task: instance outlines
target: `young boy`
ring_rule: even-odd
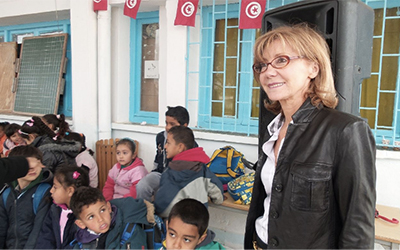
[[[163,249],[226,249],[219,243],[214,241],[215,233],[208,229],[209,215],[207,208],[203,204],[196,200],[192,199],[183,199],[174,205],[168,217],[167,224],[167,232],[165,241],[163,243]]]
[[[167,136],[167,141],[165,145],[167,157],[172,159],[167,170],[161,175],[160,187],[156,194],[154,203],[157,215],[166,218],[174,204],[180,200],[186,198],[194,198],[206,205],[210,196],[212,203],[221,204],[223,201],[223,189],[221,181],[208,169],[206,165],[210,160],[201,147],[194,148],[194,135],[190,128],[183,126],[177,126],[170,129]]]
[[[165,170],[171,160],[166,155],[164,146],[166,141],[168,131],[175,126],[188,126],[189,122],[189,114],[187,110],[183,106],[169,107],[165,114],[165,130],[158,133],[156,137],[156,154],[154,162],[154,168],[151,173],[150,173],[140,180],[136,187],[137,191],[137,198],[142,198],[152,202],[152,198],[159,188],[161,175]],[[196,142],[194,142],[194,147],[198,146]]]
[[[30,248],[34,248],[39,233],[44,219],[51,204],[50,195],[50,190],[52,179],[52,175],[49,170],[45,169],[42,163],[42,153],[36,148],[32,146],[18,146],[11,150],[8,156],[24,156],[27,160],[29,164],[29,170],[26,176],[22,177],[11,183],[9,187],[2,193],[0,200],[0,248],[15,249]]]
[[[119,249],[123,248],[128,249],[143,249],[147,247],[146,240],[146,235],[142,227],[135,223],[148,224],[146,217],[147,213],[147,207],[142,199],[134,199],[130,197],[112,200],[108,203],[99,189],[90,187],[79,187],[72,196],[70,202],[70,207],[77,219],[74,223],[79,227],[74,240],[69,244],[73,247],[79,249]],[[129,235],[125,238],[120,236],[122,235]],[[132,235],[128,233],[132,231]]]

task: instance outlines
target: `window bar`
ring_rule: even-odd
[[[226,64],[227,58],[227,43],[228,23],[228,0],[225,0],[225,12],[223,13],[225,17],[224,37],[223,43],[224,47],[223,62],[223,73],[222,71],[223,77],[223,83],[222,110],[222,130],[224,130],[225,124],[225,119],[226,115],[225,114],[226,94],[227,85],[226,81],[226,77],[227,63]]]
[[[373,130],[374,135],[377,140],[378,121],[379,109],[378,110],[380,99],[381,90],[382,66],[383,53],[384,41],[384,34],[386,22],[386,8],[387,0],[385,0],[384,3],[384,8],[383,21],[381,33],[382,39],[381,37],[380,57],[379,71],[377,72],[379,73],[377,91],[378,91],[377,96],[376,104],[375,121],[375,127]],[[377,143],[376,141],[377,145],[381,146],[383,145],[382,141],[378,142]]]
[[[397,147],[397,146],[400,147],[400,145],[396,145],[397,143],[395,142],[399,142],[400,144],[400,135],[398,134],[400,131],[397,131],[400,126],[398,119],[400,110],[400,108],[398,108],[399,104],[400,82],[400,73],[398,70],[397,77],[395,99],[394,105],[393,124],[394,129],[393,130],[393,145]],[[398,58],[398,69],[400,66],[400,55]]]

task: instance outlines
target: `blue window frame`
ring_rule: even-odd
[[[255,40],[256,30],[239,30],[238,26],[239,4],[226,4],[224,5],[208,6],[202,8],[201,16],[202,24],[201,29],[202,37],[199,82],[199,105],[198,128],[203,129],[251,134],[256,134],[258,127],[258,117],[252,117],[252,99],[253,89],[259,88],[253,84],[253,75],[251,67],[252,57],[252,48]],[[231,42],[233,40],[238,42]]]
[[[58,113],[63,113],[65,116],[70,117],[72,116],[72,92],[71,51],[71,45],[70,36],[71,32],[70,27],[70,20],[60,20],[56,21],[35,23],[7,26],[0,26],[0,37],[3,37],[3,42],[9,42],[16,41],[18,35],[29,34],[34,36],[38,36],[46,34],[59,32],[60,33],[66,33],[69,35],[68,38],[66,56],[68,58],[66,70],[66,74],[64,75],[65,81],[65,86],[64,93],[61,97],[59,105]]]
[[[131,19],[130,48],[130,109],[129,116],[131,122],[140,123],[144,121],[149,124],[158,124],[158,83],[151,82],[154,86],[154,88],[150,90],[143,84],[145,80],[144,77],[144,71],[142,63],[146,55],[142,54],[144,36],[149,34],[143,34],[143,29],[145,28],[145,32],[151,34],[156,31],[153,29],[158,26],[159,20],[159,14],[157,10],[156,12],[144,12],[138,13],[136,19]],[[146,98],[146,94],[153,94],[157,91],[156,96],[153,96],[154,100],[156,99],[156,104],[154,104],[153,111],[149,111],[149,109],[145,108],[146,104],[151,105]],[[154,24],[154,26],[145,26]]]

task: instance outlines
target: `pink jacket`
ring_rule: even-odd
[[[90,186],[96,188],[98,187],[98,166],[95,160],[92,155],[91,156],[88,150],[85,150],[76,156],[75,160],[78,166],[81,166],[82,164],[88,167],[89,168],[89,172]]]
[[[136,186],[140,179],[147,175],[148,172],[140,158],[136,157],[133,163],[129,166],[125,168],[121,169],[121,165],[117,162],[110,170],[108,175],[107,180],[103,189],[103,194],[106,200],[108,201],[112,199],[127,197],[131,197],[136,198]]]

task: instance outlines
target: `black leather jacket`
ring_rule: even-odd
[[[375,161],[376,151],[374,138],[366,122],[359,118],[336,110],[323,107],[315,108],[308,99],[293,116],[293,124],[290,124],[278,158],[272,188],[268,229],[268,248],[295,248],[299,249],[314,248],[324,249],[333,248],[355,248],[372,249],[374,242],[374,216],[376,196],[375,188],[376,178]],[[266,194],[260,176],[261,170],[266,160],[266,155],[262,152],[256,171],[252,201],[247,218],[244,249],[252,249],[255,230],[255,220],[264,214],[263,204]],[[264,142],[269,139],[269,133],[267,133]]]

